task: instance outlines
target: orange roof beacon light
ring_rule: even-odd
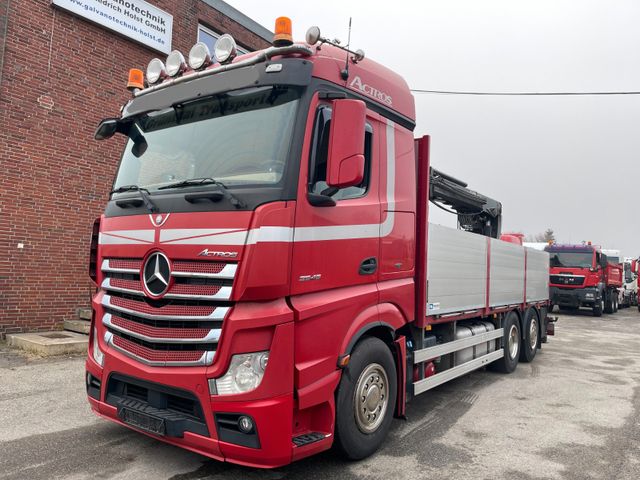
[[[277,18],[275,22],[275,32],[273,40],[273,45],[277,47],[288,46],[293,44],[292,29],[292,23],[290,18],[282,16]]]
[[[142,70],[133,68],[129,70],[127,86],[127,89],[133,92],[137,89],[144,89],[144,74]]]

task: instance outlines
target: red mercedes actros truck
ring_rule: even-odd
[[[570,245],[550,244],[545,249],[550,255],[550,287],[551,309],[557,304],[561,310],[575,311],[582,307],[590,308],[594,316],[598,317],[604,313],[615,313],[618,309],[618,289],[622,287],[622,269],[618,259],[610,261],[600,248],[588,242],[584,244]]]
[[[293,43],[286,32],[278,31],[273,47],[236,57],[233,39],[225,34],[218,41],[214,58],[203,43],[195,45],[187,62],[178,51],[150,63],[143,83],[141,71],[130,74],[133,97],[122,109],[120,117],[101,122],[95,137],[102,140],[118,133],[128,138],[104,215],[95,221],[89,271],[96,284],[86,382],[89,403],[98,415],[164,441],[216,459],[257,467],[277,467],[335,446],[351,460],[370,456],[383,442],[394,416],[403,417],[408,399],[484,365],[509,374],[520,361],[531,361],[553,327],[548,318],[548,254],[500,239],[501,204],[467,188],[466,184],[430,168],[427,136],[414,141],[414,101],[406,82],[394,72],[324,38],[312,27],[305,43]],[[461,230],[428,224],[429,200],[455,209]]]

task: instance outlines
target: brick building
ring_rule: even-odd
[[[125,87],[128,68],[143,68],[154,55],[164,59],[169,49],[179,49],[185,56],[198,38],[211,45],[218,34],[231,33],[244,51],[263,48],[269,44],[271,32],[220,0],[11,0],[2,0],[0,4],[0,338],[9,333],[58,328],[64,320],[75,317],[78,308],[88,306],[91,289],[87,267],[90,232],[94,220],[103,210],[125,139],[97,142],[92,139],[95,129],[101,118],[118,115],[119,107],[130,97]],[[131,38],[131,32],[117,33],[114,27],[136,29],[138,38]],[[159,49],[148,40],[164,36],[165,44]],[[149,26],[142,38],[134,22]],[[149,24],[149,19],[158,21],[158,25]]]

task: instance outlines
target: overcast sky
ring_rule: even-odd
[[[295,38],[302,40],[308,26],[319,25],[323,35],[346,42],[349,16],[353,17],[351,47],[364,49],[368,56],[403,75],[413,89],[481,91],[640,91],[640,2],[636,0],[479,0],[400,1],[326,0],[314,3],[271,0],[226,0],[230,4],[271,30],[276,16],[286,15],[292,18]],[[518,97],[492,97],[416,94],[417,126],[416,135],[429,134],[432,138],[432,165],[469,183],[469,187],[503,202],[503,231],[519,231],[532,235],[552,227],[561,243],[589,240],[604,247],[621,249],[625,256],[640,256],[640,96]],[[454,226],[455,218],[432,207],[432,221]]]

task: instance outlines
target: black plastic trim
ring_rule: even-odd
[[[385,327],[389,332],[392,339],[394,334],[394,330],[392,326],[385,322],[381,321],[377,321],[368,324],[364,326],[354,334],[354,335],[347,346],[344,353],[350,354],[353,349],[356,343],[369,331],[375,328],[380,327]]]
[[[101,387],[101,380],[89,373],[87,373],[88,377],[87,376],[86,387],[88,396],[96,400],[100,401]]]
[[[230,443],[256,449],[261,448],[255,420],[251,416],[240,413],[215,413],[215,421],[219,440]],[[245,433],[241,432],[237,426],[238,419],[242,416],[247,416],[253,421],[254,427],[253,432]]]
[[[168,436],[182,438],[185,431],[208,437],[210,436],[201,404],[197,397],[191,392],[116,373],[112,373],[109,377],[105,394],[105,403],[117,407],[120,418],[124,409],[133,410],[157,419],[164,419],[165,429],[164,434]],[[181,399],[193,402],[194,406],[193,415],[170,407],[177,400]],[[144,398],[128,393],[129,385],[146,390]]]

